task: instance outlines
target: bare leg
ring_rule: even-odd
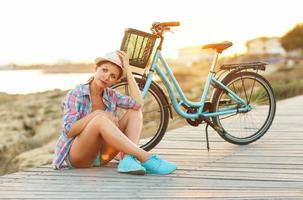
[[[122,117],[118,122],[119,126],[118,126],[121,131],[133,142],[137,145],[138,143],[142,129],[143,123],[143,118],[142,111],[140,110],[135,110],[129,109]],[[100,164],[105,165],[109,162],[115,157],[116,160],[120,160],[123,158],[124,154],[123,152],[120,152],[116,149],[111,146],[103,140],[102,139],[101,152],[100,158],[102,163]]]
[[[142,110],[133,110],[129,109],[123,116],[119,121],[119,129],[133,142],[138,145],[138,144],[142,130],[143,124],[143,117]],[[114,158],[117,160],[121,160],[123,157],[124,156],[122,152],[118,152],[120,153]]]
[[[70,150],[70,159],[72,163],[75,167],[89,167],[92,162],[97,154],[99,145],[100,146],[102,139],[109,145],[118,150],[128,154],[134,155],[139,161],[144,162],[152,155],[142,149],[141,149],[135,144],[127,138],[115,124],[110,120],[104,116],[98,115],[91,120],[80,135],[76,137],[75,141],[74,141]],[[95,146],[94,148],[90,147],[94,144]],[[90,151],[95,150],[97,151]]]
[[[129,109],[119,121],[119,128],[133,143],[138,144],[140,137],[143,125],[143,115],[141,109],[139,110],[133,110]]]

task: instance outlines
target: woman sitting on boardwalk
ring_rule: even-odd
[[[168,174],[173,172],[176,168],[175,164],[161,159],[157,155],[149,153],[137,146],[140,136],[143,124],[141,106],[143,106],[143,101],[140,94],[140,91],[130,70],[127,54],[121,51],[117,51],[106,54],[103,58],[97,58],[94,76],[85,84],[81,84],[69,91],[64,100],[63,104],[64,110],[63,129],[60,137],[56,145],[55,154],[53,165],[57,170],[63,167],[76,168],[84,168],[105,165],[111,160],[121,151],[122,158],[118,165],[118,172],[124,173],[139,174],[151,173],[160,174]],[[129,86],[130,96],[124,96],[109,87],[118,82],[126,76]],[[117,106],[129,110],[119,120],[116,116],[116,112]]]

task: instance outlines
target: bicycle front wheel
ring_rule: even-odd
[[[139,146],[145,150],[148,151],[152,149],[160,142],[164,135],[168,125],[169,116],[169,112],[167,103],[163,94],[155,85],[151,84],[151,85],[144,99],[144,104],[142,109],[143,117],[143,126],[139,142]],[[111,87],[118,92],[124,95],[129,95],[128,84],[125,80]],[[118,109],[118,116],[121,117],[127,111],[123,109]],[[136,78],[137,82],[141,80]]]
[[[276,103],[272,88],[267,80],[257,73],[249,72],[239,72],[222,81],[225,85],[245,101],[245,102],[253,108],[246,112],[239,112],[232,114],[214,117],[212,119],[214,124],[219,126],[224,132],[219,133],[222,138],[230,143],[242,145],[248,144],[255,141],[263,136],[271,126],[275,115]],[[213,103],[213,111],[216,112],[227,107],[232,106],[242,107],[235,100],[229,97],[223,89],[219,89],[214,92],[212,103]],[[223,104],[219,102],[225,102]]]

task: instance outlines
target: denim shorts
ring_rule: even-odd
[[[100,151],[98,151],[98,153],[94,161],[91,166],[93,167],[97,167],[101,166],[100,155]],[[67,155],[65,159],[66,165],[67,163],[68,168],[76,168],[74,167],[73,167],[70,161],[69,155],[69,151],[71,146],[70,144]]]
[[[93,167],[97,167],[101,166],[100,155],[100,150],[97,155],[95,160],[94,161],[91,166]],[[70,161],[69,155],[69,153],[66,157],[65,161],[68,166],[68,167],[72,169],[72,168],[76,168],[74,167],[73,167]]]

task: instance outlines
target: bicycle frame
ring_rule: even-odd
[[[143,99],[144,98],[152,82],[153,78],[153,74],[156,70],[156,72],[164,83],[168,91],[174,108],[178,114],[185,118],[192,119],[198,118],[201,115],[207,118],[212,117],[224,115],[231,114],[239,112],[246,112],[252,109],[251,106],[246,104],[246,102],[232,91],[221,82],[215,78],[215,74],[214,69],[217,63],[218,53],[216,52],[212,63],[211,68],[206,80],[200,102],[195,102],[189,101],[183,92],[172,72],[169,66],[166,62],[164,58],[162,57],[161,50],[157,49],[153,58],[149,72],[147,75],[147,79],[141,95]],[[224,89],[229,97],[234,100],[238,103],[245,106],[238,109],[236,106],[229,106],[216,112],[203,112],[203,110],[209,90],[211,83],[218,85],[220,89]],[[189,107],[195,107],[199,109],[196,113],[187,113],[181,109],[182,103]],[[168,79],[165,74],[161,69],[158,64],[159,61],[165,69]],[[173,89],[173,86],[176,90],[181,99],[178,103],[178,100]],[[172,81],[173,85],[169,82],[168,78]]]

